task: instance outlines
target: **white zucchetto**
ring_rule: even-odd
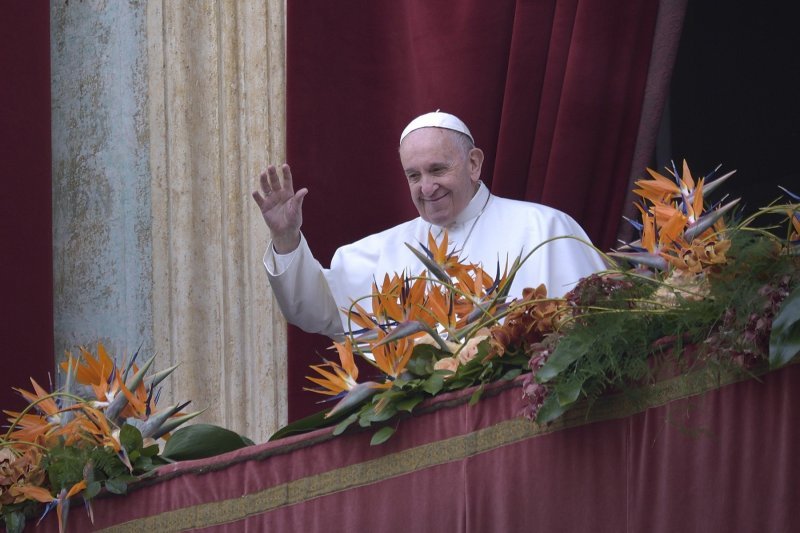
[[[459,132],[466,135],[474,144],[474,140],[469,130],[464,122],[452,114],[437,111],[424,114],[416,118],[409,123],[403,131],[400,137],[400,144],[409,133],[418,129],[429,127],[434,127],[447,129]]]

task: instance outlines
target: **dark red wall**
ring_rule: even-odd
[[[54,344],[53,327],[51,172],[49,1],[20,1],[5,2],[0,19],[0,180],[0,295],[0,408],[18,408],[22,403],[21,398],[11,390],[12,386],[30,388],[29,376],[33,377],[44,386],[48,386],[48,373],[52,373]]]

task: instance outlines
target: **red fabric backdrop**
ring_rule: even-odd
[[[289,2],[287,12],[287,150],[296,185],[310,188],[304,206],[304,233],[321,264],[327,265],[336,247],[415,216],[397,157],[398,134],[414,116],[440,108],[463,118],[486,155],[483,178],[495,194],[549,204],[573,215],[599,247],[609,249],[617,233],[635,147],[659,1],[618,0],[499,0],[489,5],[479,0],[446,1],[442,0]],[[289,328],[289,415],[291,420],[319,409],[310,393],[302,393],[307,365],[316,361],[329,341]]]
[[[0,219],[0,278],[3,284],[0,293],[0,337],[3,353],[3,369],[0,373],[0,406],[5,409],[24,407],[23,399],[11,390],[11,386],[29,388],[28,376],[33,376],[46,387],[48,372],[52,372],[54,347],[52,301],[51,160],[50,113],[50,67],[49,2],[9,2],[4,4],[0,21],[0,148],[0,168],[2,172],[2,203],[3,215]]]

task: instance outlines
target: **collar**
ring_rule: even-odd
[[[463,224],[479,216],[485,208],[489,200],[490,194],[488,188],[484,185],[482,181],[479,181],[479,188],[468,204],[457,217],[454,223],[449,226],[454,227],[458,225]]]

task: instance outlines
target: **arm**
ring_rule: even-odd
[[[305,187],[295,193],[289,164],[283,164],[282,169],[283,180],[279,178],[277,168],[271,165],[259,178],[261,191],[253,191],[252,195],[269,229],[272,239],[264,258],[269,280],[277,301],[287,321],[309,332],[336,336],[342,333],[341,319],[322,268],[313,256],[301,234],[303,200],[308,191]]]
[[[278,303],[287,321],[310,333],[319,333],[334,338],[342,337],[343,329],[341,314],[333,297],[325,275],[325,271],[313,256],[304,238],[300,237],[302,241],[290,257],[276,257],[271,245],[264,256],[264,262],[270,283]]]

